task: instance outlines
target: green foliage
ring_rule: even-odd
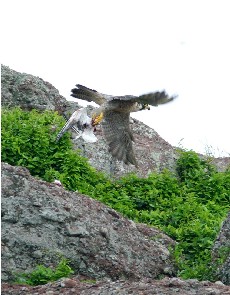
[[[55,281],[59,279],[64,277],[68,277],[72,274],[74,273],[74,272],[68,264],[69,262],[68,260],[63,258],[60,262],[55,269],[49,268],[51,267],[46,267],[42,265],[38,265],[35,270],[29,273],[22,273],[18,275],[17,274],[16,283],[21,284],[26,284],[35,286],[36,285],[42,285],[52,281]]]
[[[112,181],[91,167],[85,158],[81,157],[79,153],[72,150],[72,145],[68,133],[64,134],[63,138],[56,144],[56,134],[64,124],[64,120],[55,113],[47,111],[41,114],[35,111],[29,112],[24,112],[19,109],[10,110],[4,110],[2,114],[2,160],[13,165],[21,165],[29,168],[32,175],[38,176],[50,182],[58,178],[67,189],[87,194],[92,197],[103,202],[136,222],[141,222],[158,227],[178,242],[174,255],[180,270],[180,275],[184,278],[214,279],[211,261],[211,249],[221,223],[226,216],[230,206],[230,170],[223,172],[217,172],[208,159],[201,159],[194,151],[180,151],[180,157],[177,162],[177,175],[166,170],[160,173],[152,173],[146,178],[140,178],[135,175],[129,175],[118,180]]]
[[[216,172],[213,166],[206,160],[204,160],[200,159],[196,153],[192,151],[185,152],[183,151],[178,151],[179,154],[180,152],[180,157],[177,162],[177,172],[181,180],[181,181],[185,181],[189,184],[189,181],[193,182],[197,181],[200,177],[204,178],[213,173]]]
[[[180,275],[184,278],[213,279],[213,266],[211,263],[211,249],[220,227],[221,223],[226,216],[230,206],[230,172],[218,172],[209,162],[199,158],[197,154],[193,152],[180,152],[181,154],[177,164],[178,166],[178,176],[166,170],[161,173],[152,173],[146,178],[139,178],[134,175],[130,175],[119,180],[106,187],[102,185],[98,187],[91,195],[127,216],[128,218],[154,226],[156,226],[178,242],[174,255],[180,270]]]
[[[18,108],[11,110],[2,110],[2,160],[12,165],[20,165],[28,168],[33,176],[37,176],[42,178],[47,181],[51,182],[58,178],[61,181],[65,188],[73,191],[77,190],[83,193],[90,193],[96,184],[106,181],[106,177],[101,173],[99,173],[88,164],[87,159],[82,157],[78,151],[74,151],[68,133],[64,134],[61,140],[57,144],[56,137],[58,132],[64,124],[64,119],[56,113],[49,111],[43,113],[39,113],[35,110],[29,112],[23,111]]]

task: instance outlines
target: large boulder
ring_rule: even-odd
[[[86,143],[81,140],[74,140],[74,145],[76,149],[80,149],[83,155],[89,159],[90,164],[98,170],[105,172],[106,174],[117,178],[129,173],[136,173],[138,176],[143,177],[147,176],[150,172],[154,171],[159,172],[166,168],[172,171],[175,171],[175,165],[178,154],[172,146],[159,136],[157,132],[141,122],[133,118],[131,125],[135,140],[134,147],[136,157],[138,164],[138,168],[132,165],[126,165],[120,161],[114,160],[108,152],[108,147],[104,139],[102,130],[100,126],[97,127],[95,134],[98,139],[97,143]]]
[[[35,268],[38,264],[47,265],[57,264],[61,256],[68,257],[75,272],[95,279],[106,278],[114,279],[125,278],[137,279],[145,277],[154,278],[175,275],[176,270],[170,254],[169,248],[173,248],[175,242],[159,230],[135,223],[123,217],[114,210],[87,196],[65,190],[57,184],[53,184],[33,178],[27,169],[20,167],[16,167],[3,163],[2,168],[2,280],[8,281],[13,278],[12,273],[30,271]]]
[[[74,108],[79,108],[79,105],[75,102],[68,102],[64,97],[60,95],[58,90],[51,84],[38,77],[28,74],[15,71],[6,66],[1,65],[1,100],[2,106],[10,108],[11,107],[21,107],[22,109],[29,110],[36,109],[40,111],[49,110],[53,110],[62,113],[68,110],[72,112]]]

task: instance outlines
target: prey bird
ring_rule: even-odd
[[[80,99],[90,102],[94,102],[100,106],[93,112],[91,123],[88,119],[88,125],[91,125],[91,129],[101,121],[102,128],[105,139],[109,147],[109,151],[113,157],[127,164],[132,164],[138,167],[133,148],[134,137],[130,128],[129,122],[130,120],[130,113],[146,109],[150,109],[149,105],[156,106],[170,102],[174,100],[177,96],[170,96],[164,91],[158,91],[138,96],[129,95],[121,96],[116,96],[103,94],[79,84],[77,84],[75,88],[71,90],[71,96]]]
[[[58,134],[56,139],[57,143],[63,135],[68,129],[72,128],[77,134],[78,135],[74,138],[77,139],[81,137],[87,142],[95,142],[98,140],[97,139],[93,132],[96,124],[97,124],[97,121],[91,119],[87,114],[86,108],[80,108],[74,112],[68,120],[67,120],[66,116],[64,116],[67,122],[66,123]]]

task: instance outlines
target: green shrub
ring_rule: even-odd
[[[146,178],[139,178],[134,175],[130,175],[117,181],[108,187],[103,192],[104,186],[97,194],[92,195],[96,198],[99,199],[131,219],[151,225],[156,226],[178,242],[178,244],[175,254],[175,258],[179,266],[181,276],[185,278],[213,279],[213,269],[211,263],[211,252],[212,246],[220,227],[221,223],[226,216],[230,206],[230,175],[229,171],[223,172],[217,172],[215,168],[210,165],[209,161],[201,160],[197,154],[193,152],[182,152],[177,164],[181,173],[178,176],[166,170],[161,173],[152,173]]]
[[[37,176],[42,178],[47,181],[51,182],[57,179],[61,181],[65,188],[73,191],[77,190],[83,193],[90,193],[96,184],[106,181],[106,177],[101,173],[99,173],[89,165],[87,159],[82,157],[79,152],[72,149],[72,144],[68,132],[64,134],[60,141],[56,143],[56,136],[64,124],[64,119],[57,114],[51,111],[47,111],[40,113],[35,110],[29,112],[23,111],[19,108],[2,111],[2,160],[12,165],[20,165],[28,168],[33,176]]]
[[[211,265],[211,249],[221,223],[226,216],[230,206],[230,170],[223,172],[217,172],[208,159],[201,159],[194,151],[180,151],[180,157],[177,162],[177,175],[166,170],[160,173],[152,173],[146,178],[140,178],[135,175],[129,175],[114,182],[91,167],[85,158],[72,149],[72,145],[68,133],[64,134],[63,138],[56,144],[56,134],[64,124],[64,120],[55,113],[47,111],[41,114],[35,111],[25,112],[19,109],[12,110],[2,110],[2,160],[13,165],[21,165],[29,168],[32,175],[40,177],[47,181],[60,180],[67,190],[77,190],[103,202],[136,222],[141,222],[158,227],[178,242],[174,255],[180,270],[180,275],[184,278],[214,279],[213,271]]]
[[[38,265],[35,270],[29,273],[24,273],[18,274],[16,279],[16,283],[21,284],[26,284],[35,286],[36,285],[41,285],[45,284],[49,282],[55,281],[59,279],[64,277],[68,277],[72,274],[74,273],[74,272],[68,264],[69,262],[68,260],[63,258],[60,262],[55,269],[49,268],[51,267],[46,267],[42,265]]]

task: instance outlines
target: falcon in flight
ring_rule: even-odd
[[[138,167],[137,162],[134,154],[133,147],[134,138],[129,125],[130,117],[130,113],[146,109],[150,109],[149,105],[156,106],[170,102],[174,100],[176,96],[170,96],[164,91],[159,92],[159,91],[149,93],[138,96],[129,95],[121,96],[116,96],[103,94],[79,84],[77,84],[75,88],[71,90],[73,97],[98,104],[100,106],[93,112],[90,129],[101,121],[102,128],[105,139],[109,147],[109,151],[113,157],[127,164],[132,164]]]

